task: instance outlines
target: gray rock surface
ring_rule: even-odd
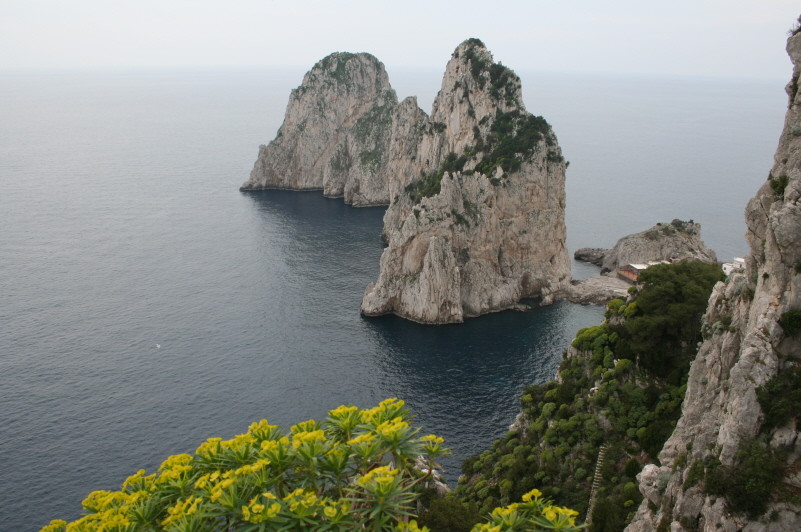
[[[370,316],[392,313],[417,322],[436,324],[460,322],[469,317],[515,307],[521,298],[541,297],[546,304],[570,281],[570,270],[565,243],[564,207],[565,163],[552,130],[542,118],[529,115],[523,106],[520,80],[511,70],[493,62],[492,56],[480,41],[471,38],[458,46],[448,64],[430,119],[410,108],[403,114],[407,131],[418,132],[414,138],[398,136],[390,147],[393,175],[402,177],[390,181],[390,205],[384,217],[384,239],[389,243],[381,258],[379,279],[367,287],[361,307],[363,313]],[[528,144],[521,152],[498,154],[511,137]]]
[[[388,167],[390,159],[389,146],[397,132],[396,121],[403,120],[402,113],[406,108],[399,108],[396,94],[391,87],[383,64],[370,54],[333,53],[320,61],[304,76],[302,84],[291,92],[283,123],[275,139],[268,146],[260,145],[258,157],[249,179],[241,186],[243,190],[274,188],[301,190],[320,189],[328,197],[344,197],[346,202],[356,205],[381,205],[389,202]]]
[[[616,277],[607,275],[601,275],[588,278],[580,281],[574,280],[561,292],[557,296],[558,299],[564,299],[576,303],[582,304],[605,305],[613,299],[618,298],[626,299],[628,296],[628,290],[632,285]]]
[[[801,363],[801,340],[788,336],[779,323],[781,315],[791,309],[801,309],[801,275],[797,270],[801,256],[801,95],[797,92],[801,68],[801,32],[789,37],[787,49],[794,65],[793,76],[787,87],[789,105],[770,180],[762,185],[746,208],[747,238],[751,248],[746,273],[732,275],[727,283],[719,283],[712,293],[704,320],[705,339],[691,367],[681,417],[673,434],[666,442],[659,456],[661,466],[649,466],[640,476],[640,490],[646,497],[627,531],[633,532],[662,530],[745,531],[801,531],[801,508],[797,501],[775,498],[762,518],[751,520],[734,508],[728,508],[723,498],[703,493],[703,481],[689,482],[691,468],[707,459],[716,458],[725,466],[737,466],[737,447],[760,434],[774,447],[782,446],[787,457],[786,477],[776,484],[784,491],[799,484],[797,472],[801,465],[801,439],[795,419],[785,426],[765,431],[762,426],[763,415],[755,390],[778,374]],[[670,480],[655,495],[653,479],[661,475]]]
[[[715,252],[707,247],[700,238],[701,225],[692,221],[686,222],[679,220],[674,220],[670,223],[659,223],[648,230],[621,238],[612,249],[603,254],[602,265],[602,273],[613,271],[626,264],[644,263],[675,258],[688,258],[713,263],[718,261]]]
[[[609,249],[599,248],[580,248],[574,252],[574,259],[594,264],[598,266],[602,266],[604,257],[611,251]]]

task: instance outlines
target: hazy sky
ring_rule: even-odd
[[[498,60],[516,70],[548,70],[745,77],[787,79],[791,68],[784,50],[787,32],[801,12],[799,0],[600,0],[460,1],[448,2],[408,0],[398,1],[145,0],[0,0],[0,68],[290,66],[308,67],[332,51],[371,51],[391,69],[406,67],[443,68],[456,44],[469,37],[482,38]]]

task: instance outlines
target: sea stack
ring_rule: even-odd
[[[396,93],[392,90],[383,64],[370,54],[334,53],[319,61],[304,77],[302,84],[291,92],[283,123],[273,141],[260,147],[258,157],[249,179],[241,186],[242,190],[270,189],[321,190],[327,197],[344,197],[345,202],[362,206],[387,204],[389,200],[387,181],[388,146],[393,128],[392,117],[398,103]]]
[[[801,433],[798,391],[801,387],[801,94],[798,89],[801,72],[801,33],[797,29],[790,37],[786,47],[795,68],[787,89],[789,103],[784,126],[769,176],[746,207],[747,238],[751,248],[745,273],[736,273],[713,290],[703,322],[704,338],[689,372],[681,419],[659,455],[659,465],[647,465],[637,477],[644,499],[627,531],[636,532],[658,530],[731,530],[787,532],[801,530],[801,507],[798,496],[801,491]]]
[[[419,112],[407,109],[406,129],[417,136],[396,135],[391,146],[390,205],[385,215],[383,235],[388,244],[381,258],[379,279],[367,287],[361,307],[362,314],[373,316],[391,313],[418,322],[432,324],[459,323],[466,318],[515,307],[524,298],[540,298],[543,303],[551,303],[554,294],[570,282],[570,267],[565,241],[565,161],[551,127],[542,117],[530,115],[523,105],[520,78],[511,70],[496,62],[479,39],[469,39],[458,46],[449,61],[430,118]]]

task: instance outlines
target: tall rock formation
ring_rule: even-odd
[[[801,397],[801,287],[801,100],[798,87],[801,70],[801,34],[797,30],[788,40],[787,50],[795,67],[788,87],[789,107],[770,176],[746,207],[747,236],[751,249],[745,274],[736,274],[714,289],[704,318],[706,336],[691,367],[681,419],[659,455],[661,465],[648,465],[638,477],[644,500],[628,530],[632,532],[660,530],[683,531],[801,531],[801,425]]]
[[[552,130],[544,119],[527,113],[523,104],[519,76],[494,60],[480,40],[470,39],[457,46],[447,66],[430,118],[412,109],[410,101],[402,103],[395,122],[416,136],[396,135],[390,143],[390,205],[384,219],[384,236],[389,245],[382,254],[379,279],[366,289],[361,308],[365,315],[395,314],[418,322],[439,324],[461,322],[466,318],[513,307],[524,297],[541,297],[546,303],[571,280],[565,240],[564,212],[565,204],[564,180],[566,165]]]
[[[365,315],[395,314],[424,323],[454,323],[468,317],[513,307],[524,297],[541,297],[546,303],[571,280],[565,241],[564,212],[565,204],[564,182],[566,165],[553,132],[545,120],[525,112],[519,76],[494,60],[480,39],[469,39],[457,47],[447,68],[430,117],[419,108],[414,97],[398,102],[382,64],[370,54],[334,53],[317,63],[291,94],[283,124],[271,144],[260,147],[258,159],[243,190],[278,188],[301,190],[321,189],[328,197],[340,197],[357,206],[390,204],[384,219],[383,236],[389,245],[382,257],[380,277],[366,290],[361,309]]]
[[[392,124],[398,104],[396,93],[392,90],[383,64],[370,54],[334,53],[319,61],[304,77],[302,84],[291,92],[283,124],[274,140],[268,146],[260,145],[258,157],[248,181],[241,186],[243,190],[278,188],[301,190],[321,189],[328,197],[344,197],[346,202],[356,205],[380,205],[388,203],[387,168],[389,160],[388,146],[396,129]]]

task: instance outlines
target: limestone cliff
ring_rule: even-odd
[[[787,49],[795,68],[788,87],[789,107],[770,176],[746,207],[747,236],[751,249],[745,274],[736,274],[714,289],[704,320],[706,336],[691,367],[682,413],[676,428],[659,455],[660,465],[648,465],[638,477],[645,498],[628,530],[633,532],[658,530],[801,531],[801,444],[799,399],[801,352],[801,137],[801,96],[797,90],[801,69],[801,32],[789,37]],[[784,416],[775,415],[782,401],[791,401]]]
[[[398,106],[397,96],[391,87],[383,64],[370,54],[333,53],[320,61],[304,76],[302,84],[292,91],[282,125],[275,139],[268,146],[260,145],[258,157],[248,181],[241,186],[243,190],[278,188],[301,190],[321,189],[329,197],[344,197],[346,202],[356,205],[376,205],[389,203],[387,168],[389,161],[388,148],[396,130],[393,124]]]
[[[396,120],[417,136],[396,135],[390,143],[390,164],[394,178],[390,182],[390,205],[384,219],[384,236],[388,244],[382,256],[379,279],[367,288],[361,308],[365,315],[395,314],[415,321],[438,324],[460,322],[469,317],[513,307],[524,297],[542,297],[548,303],[555,292],[569,283],[570,271],[565,243],[564,208],[565,162],[551,128],[543,118],[527,114],[522,99],[520,79],[509,69],[495,62],[481,41],[470,39],[457,46],[447,66],[430,118],[411,108],[411,103],[401,104]]]
[[[601,266],[602,273],[614,271],[621,266],[628,264],[644,263],[675,258],[686,258],[712,263],[718,261],[715,252],[706,246],[700,237],[701,225],[692,221],[686,222],[675,219],[670,223],[659,223],[648,230],[622,237],[611,250],[596,248],[583,248],[575,251],[574,258]]]

